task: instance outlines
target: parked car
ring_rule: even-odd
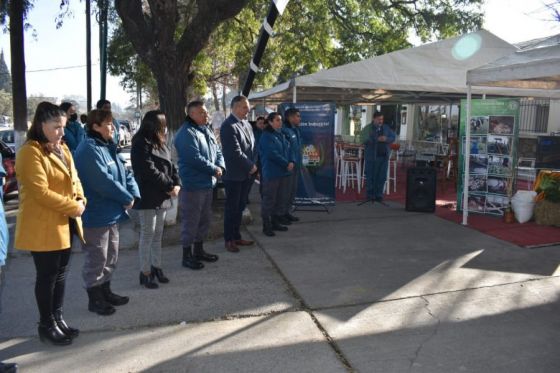
[[[0,152],[2,156],[2,164],[6,172],[5,180],[3,186],[3,192],[5,197],[9,193],[16,191],[18,189],[15,170],[15,154],[14,150],[4,142],[0,140]]]
[[[0,129],[0,140],[10,147],[15,153],[15,137],[14,130],[12,129]]]

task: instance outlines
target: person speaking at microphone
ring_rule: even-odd
[[[366,197],[373,202],[383,202],[384,185],[385,185],[390,154],[390,144],[395,141],[396,135],[387,124],[384,124],[384,118],[382,112],[376,111],[373,116],[373,122],[367,125],[361,133],[361,143],[365,145],[365,166],[366,188]]]

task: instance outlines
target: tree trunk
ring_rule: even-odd
[[[225,83],[223,86],[222,84],[222,102],[223,112],[226,117],[227,117],[227,111],[226,96],[227,92]]]
[[[212,82],[211,85],[212,94],[214,105],[216,111],[220,111],[220,102],[218,96],[216,82]]]
[[[173,131],[179,129],[185,118],[185,113],[184,109],[186,104],[185,93],[185,87],[187,86],[187,82],[177,77],[185,76],[186,74],[174,73],[172,72],[179,70],[170,66],[162,63],[162,68],[154,74],[157,82],[159,97],[159,108],[166,114],[168,128]]]
[[[27,99],[26,88],[25,65],[24,40],[24,1],[9,1],[10,26],[11,64],[12,84],[13,108],[16,150],[25,140],[25,133],[27,130]]]

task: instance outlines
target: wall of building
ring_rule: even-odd
[[[548,125],[548,135],[552,132],[560,132],[560,100],[550,100],[549,112]]]

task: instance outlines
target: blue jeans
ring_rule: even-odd
[[[386,180],[389,160],[387,156],[377,157],[374,159],[366,159],[366,193],[368,199],[382,199],[383,197],[384,187]]]
[[[246,206],[249,191],[254,180],[253,176],[243,181],[238,181],[224,180],[224,182],[226,197],[224,217],[224,240],[226,241],[241,240],[240,228],[242,219],[242,214]]]

